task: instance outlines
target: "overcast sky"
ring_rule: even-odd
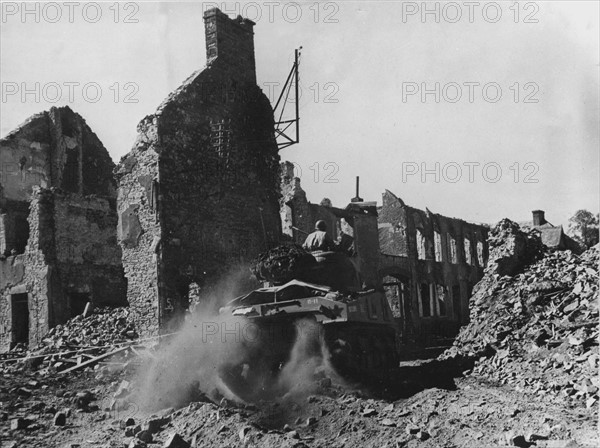
[[[354,178],[359,174],[363,199],[381,201],[381,193],[387,188],[412,206],[472,221],[493,223],[505,216],[518,221],[530,219],[532,209],[545,209],[548,221],[563,225],[578,208],[599,211],[599,2],[486,2],[426,3],[432,13],[422,16],[422,2],[310,2],[289,5],[285,2],[212,2],[231,14],[244,13],[254,21],[258,82],[269,95],[272,83],[283,83],[292,63],[294,48],[303,46],[301,64],[301,143],[281,151],[281,159],[295,162],[310,200],[315,203],[328,196],[336,206],[344,206],[354,194]],[[2,82],[0,133],[3,137],[29,116],[52,106],[68,105],[83,116],[116,161],[129,151],[135,140],[137,123],[195,70],[205,65],[203,11],[210,3],[101,3],[100,8],[84,3],[28,6],[32,12],[24,16],[21,2],[2,3],[0,78]]]

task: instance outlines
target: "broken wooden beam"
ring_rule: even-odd
[[[131,346],[125,346],[106,353],[98,356],[82,363],[60,372],[59,373],[63,374],[75,371],[92,365],[103,359],[107,358],[114,355],[127,350],[131,348]]]

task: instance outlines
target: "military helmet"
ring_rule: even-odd
[[[321,220],[318,220],[315,224],[315,230],[326,231],[327,227],[325,221]]]

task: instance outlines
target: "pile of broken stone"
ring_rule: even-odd
[[[476,359],[472,374],[514,387],[521,392],[568,403],[575,407],[584,405],[589,408],[598,404],[600,381],[597,374],[599,364],[598,335],[599,307],[598,287],[600,248],[596,245],[578,256],[568,251],[549,251],[543,248],[536,230],[524,232],[513,222],[504,219],[491,231],[490,260],[483,279],[476,286],[470,302],[470,323],[462,328],[453,346],[444,354],[443,358],[460,357]]]
[[[78,315],[68,321],[64,324],[55,326],[44,337],[41,344],[34,349],[28,351],[16,350],[12,352],[15,356],[21,356],[19,362],[10,364],[4,364],[3,369],[8,371],[22,368],[18,364],[26,363],[30,367],[36,369],[47,369],[53,371],[60,371],[79,364],[93,358],[99,354],[109,351],[122,344],[130,343],[138,338],[134,322],[128,309],[123,307],[116,308],[103,307],[95,309],[89,316]]]
[[[51,329],[43,339],[43,344],[46,349],[57,349],[84,346],[108,346],[130,341],[138,337],[133,320],[128,309],[123,307],[115,308],[103,307],[94,310],[92,314],[86,317],[79,315],[69,320],[63,325],[58,325]]]

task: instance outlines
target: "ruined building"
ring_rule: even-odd
[[[582,250],[578,243],[565,233],[562,225],[556,226],[547,221],[543,210],[532,210],[532,221],[519,222],[519,225],[524,228],[535,228],[540,232],[542,241],[544,245],[551,249],[560,250],[570,250],[577,254],[582,252]]]
[[[367,226],[372,237],[366,247],[356,248],[366,260],[367,270],[373,270],[386,291],[391,307],[405,339],[421,339],[436,336],[454,336],[462,324],[468,321],[468,303],[473,286],[482,278],[488,255],[487,238],[487,227],[409,207],[387,190],[383,195],[382,206],[376,209],[377,219],[370,220],[365,216],[360,225]],[[346,220],[351,205],[345,209],[333,208],[328,200],[318,204],[309,203],[298,179],[294,177],[292,163],[286,162],[281,165],[281,186],[283,194],[280,203],[283,232],[300,245],[312,229],[316,220],[323,219],[328,225],[328,232],[334,240],[352,237],[352,229]],[[367,204],[360,197],[351,200],[358,204]]]
[[[98,305],[125,303],[125,282],[121,262],[121,252],[116,239],[116,185],[111,175],[114,165],[106,149],[80,116],[65,106],[35,115],[0,141],[0,160],[2,169],[0,185],[0,352],[17,343],[36,344],[50,328],[82,312],[88,302]]]
[[[123,250],[123,263],[128,283],[128,299],[136,318],[139,331],[143,334],[155,334],[187,307],[189,284],[195,283],[205,290],[231,273],[232,266],[242,266],[279,238],[281,226],[279,218],[279,159],[274,133],[273,109],[256,82],[253,34],[254,22],[240,17],[231,19],[216,8],[204,13],[207,66],[194,73],[160,105],[155,113],[143,119],[138,126],[138,138],[129,154],[122,159],[116,170],[118,185],[119,240]]]
[[[408,206],[398,197],[386,190],[383,196],[382,206],[379,212],[379,236],[381,253],[380,270],[395,315],[399,320],[405,336],[454,336],[461,325],[469,321],[469,300],[473,287],[483,276],[483,271],[488,259],[487,227],[421,210]]]

